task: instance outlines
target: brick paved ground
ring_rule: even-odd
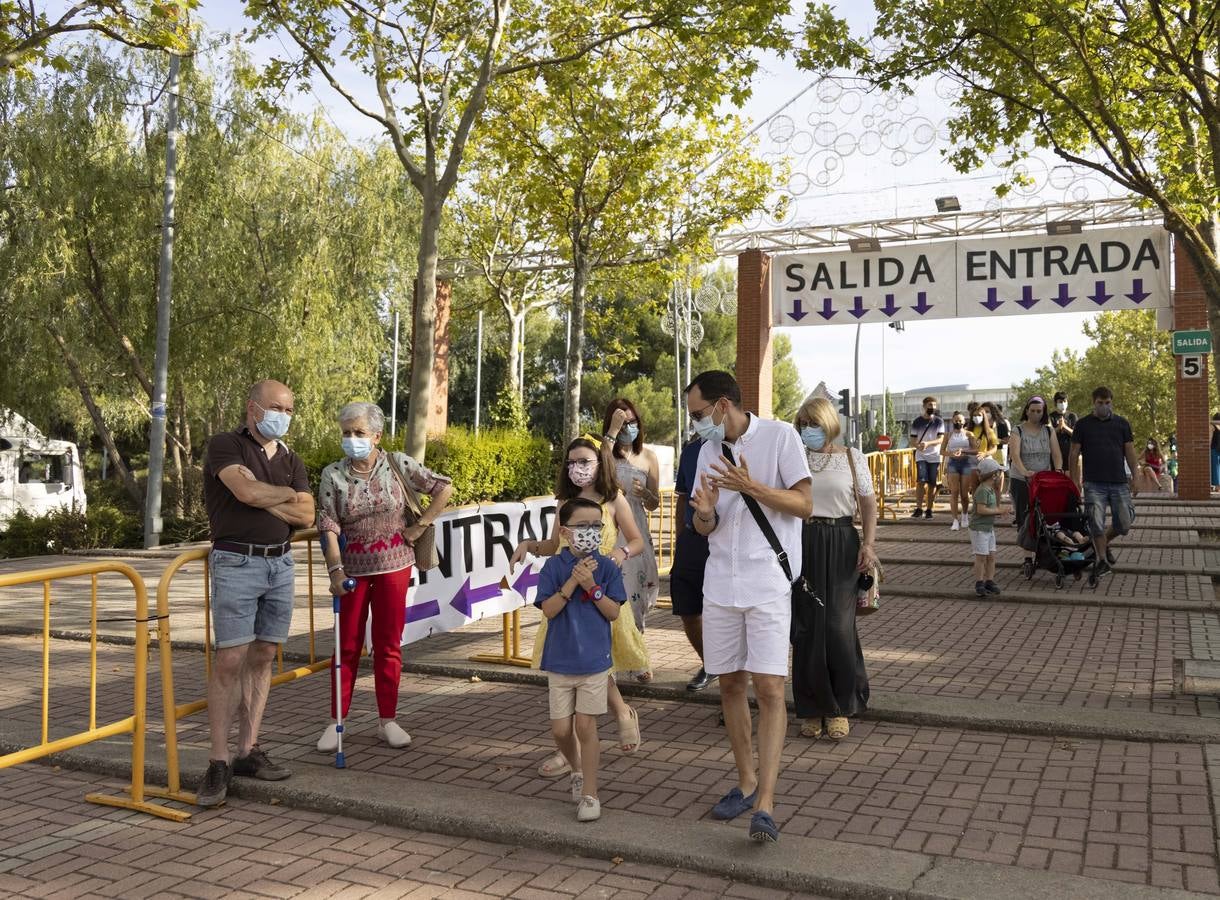
[[[669,900],[703,897],[747,898],[760,896],[758,888],[690,872],[622,861],[582,858],[388,826],[231,799],[222,810],[196,812],[188,823],[169,823],[141,815],[83,804],[81,794],[98,787],[94,778],[34,765],[0,772],[0,792],[6,799],[0,810],[0,894],[11,897],[134,898],[155,897],[226,898],[464,898],[535,898],[561,896]],[[781,900],[815,897],[770,890],[764,896]]]
[[[842,744],[791,738],[786,748],[777,817],[789,833],[1053,871],[1218,892],[1216,837],[1203,750],[1201,746],[1108,740],[1066,740],[862,722]],[[483,789],[493,796],[562,799],[567,783],[540,779],[534,769],[551,748],[544,687],[414,676],[405,679],[400,719],[416,740],[407,751],[393,751],[376,742],[371,678],[361,677],[347,743],[349,769]],[[645,741],[643,752],[629,757],[612,748],[613,728],[605,722],[603,807],[681,819],[701,819],[730,782],[732,763],[711,705],[650,700],[638,703]],[[327,681],[320,675],[274,689],[262,742],[276,757],[300,765],[328,765],[312,746],[325,722]],[[102,651],[101,719],[124,712],[131,650],[106,646]],[[0,722],[34,724],[38,717],[38,686],[10,679],[0,685]],[[54,721],[85,716],[84,683],[76,678],[53,694]],[[180,700],[199,695],[198,661],[180,652]],[[0,670],[20,670],[19,652],[35,653],[37,642],[0,641]],[[206,745],[205,720],[197,715],[183,722],[178,739],[187,748]],[[80,666],[85,648],[56,646],[58,666]],[[150,716],[158,717],[155,690],[150,697]]]

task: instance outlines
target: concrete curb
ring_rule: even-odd
[[[1220,577],[1220,567],[1206,566],[1199,568],[1175,564],[1162,564],[1147,566],[1142,566],[1137,569],[1122,565],[1121,558],[1119,563],[1113,567],[1114,574],[1176,575],[1210,577]],[[968,545],[963,543],[964,554],[962,559],[946,559],[892,554],[882,555],[883,565],[932,565],[962,567],[971,561]],[[1023,563],[1005,560],[997,560],[997,568],[1020,570]]]
[[[338,773],[328,765],[296,761],[292,778],[281,783],[236,779],[230,789],[234,797],[375,822],[386,825],[599,859],[673,867],[783,891],[805,891],[852,900],[974,900],[980,896],[995,900],[1181,900],[1201,896],[1187,892],[923,854],[822,839],[787,836],[777,845],[751,844],[745,837],[744,820],[721,824],[703,820],[666,819],[617,809],[607,810],[598,822],[577,826],[569,802],[519,797],[512,803],[488,804],[486,790],[396,778],[368,771]],[[126,777],[130,770],[111,744],[105,753],[90,752],[93,745],[53,757],[59,765],[112,777]],[[183,752],[184,769],[193,773],[203,768],[206,752],[201,749]],[[164,768],[149,764],[146,777],[164,784]],[[7,752],[22,746],[0,736],[0,747]]]
[[[1168,600],[1156,597],[1117,596],[1096,593],[1090,589],[1076,590],[1069,588],[1059,591],[1007,591],[999,596],[980,598],[971,590],[958,590],[886,581],[883,585],[883,604],[903,598],[965,600],[978,603],[1010,603],[1123,608],[1194,612],[1208,612],[1220,610],[1220,601],[1213,599],[1196,601],[1182,600]]]

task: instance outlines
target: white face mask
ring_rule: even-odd
[[[725,441],[725,422],[715,424],[712,417],[715,410],[710,409],[698,420],[693,422],[695,431],[705,441],[719,443]]]
[[[570,538],[569,543],[576,552],[583,554],[591,553],[600,547],[602,532],[602,524],[593,524],[568,527]]]
[[[983,423],[983,416],[979,415],[972,416],[972,421],[974,425],[979,425]]]
[[[1055,404],[1059,412],[1062,413],[1066,412],[1068,405],[1066,402],[1062,401]]]

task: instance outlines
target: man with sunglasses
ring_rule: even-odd
[[[696,530],[709,539],[709,557],[705,568],[703,618],[704,668],[709,675],[719,676],[723,715],[737,767],[738,783],[712,809],[713,818],[727,820],[753,810],[748,836],[758,842],[776,842],[780,832],[774,820],[775,788],[787,725],[785,683],[788,673],[792,580],[801,570],[802,523],[812,510],[811,477],[804,448],[792,425],[761,418],[742,409],[740,388],[729,372],[711,371],[700,374],[685,390],[691,419],[704,443],[699,456],[691,502]],[[752,681],[759,708],[759,747],[757,771],[754,762],[747,689]],[[782,552],[779,556],[750,506],[755,505]]]

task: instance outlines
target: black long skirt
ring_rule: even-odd
[[[793,666],[793,689],[797,717],[804,718],[852,716],[866,710],[869,694],[868,680],[856,626],[857,563],[861,539],[851,524],[806,524],[803,528],[803,574],[824,605],[808,604],[807,608],[794,608],[792,620]]]

